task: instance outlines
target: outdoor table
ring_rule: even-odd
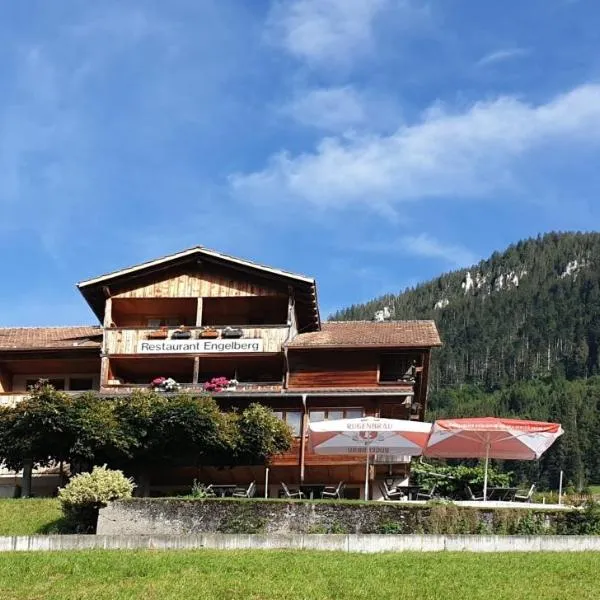
[[[399,485],[395,489],[403,492],[407,496],[409,500],[416,500],[419,492],[422,486],[414,485]]]
[[[495,487],[490,489],[488,492],[487,500],[500,501],[513,501],[517,491],[517,488],[505,487]]]
[[[314,499],[315,497],[320,498],[322,493],[325,488],[325,484],[307,484],[305,485],[301,485],[300,488],[304,495],[310,499]]]
[[[241,487],[236,485],[230,484],[232,485],[212,485],[211,488],[217,496],[224,497],[228,495],[232,495],[236,488]]]

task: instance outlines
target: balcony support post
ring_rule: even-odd
[[[108,356],[104,355],[101,358],[100,382],[100,386],[99,386],[101,390],[108,386],[108,382],[110,369],[109,360]]]
[[[203,299],[204,298],[200,297],[197,300],[197,304],[196,321],[195,325],[198,327],[202,326],[203,310]]]
[[[307,394],[302,394],[302,404],[303,408],[301,426],[300,449],[300,483],[304,483],[305,473],[305,461],[306,441],[306,437],[308,426],[307,396]]]
[[[195,358],[194,356],[193,372],[193,376],[192,381],[193,385],[197,385],[198,384],[199,376],[199,364],[200,360],[198,356],[196,356]]]

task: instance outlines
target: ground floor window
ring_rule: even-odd
[[[329,408],[327,409],[312,409],[309,411],[310,421],[315,422],[326,420],[361,418],[364,416],[364,408]]]
[[[26,379],[26,389],[28,390],[34,387],[39,383],[40,379],[45,381],[52,386],[57,390],[65,390],[65,378],[52,378],[48,379],[44,378],[37,378],[35,379]]]
[[[273,412],[278,418],[286,422],[290,427],[295,437],[299,437],[301,435],[302,419],[302,411],[290,410],[277,410]]]

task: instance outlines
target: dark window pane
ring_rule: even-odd
[[[70,378],[69,388],[73,391],[85,391],[93,389],[93,379],[88,377],[89,378],[81,378]]]
[[[380,381],[383,382],[410,381],[414,381],[415,374],[413,365],[413,361],[408,355],[394,354],[381,355],[380,366]]]
[[[346,417],[350,419],[355,418],[361,418],[365,415],[363,409],[354,408],[352,409],[348,409],[345,411]]]
[[[63,379],[49,379],[48,382],[51,385],[57,390],[64,390],[65,388],[65,380]]]

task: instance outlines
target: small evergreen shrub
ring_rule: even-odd
[[[131,479],[126,478],[121,471],[109,469],[104,466],[93,468],[92,472],[78,474],[63,488],[59,489],[58,496],[63,513],[70,524],[78,533],[91,533],[95,532],[99,509],[105,506],[112,500],[131,498],[133,490],[135,486]]]

